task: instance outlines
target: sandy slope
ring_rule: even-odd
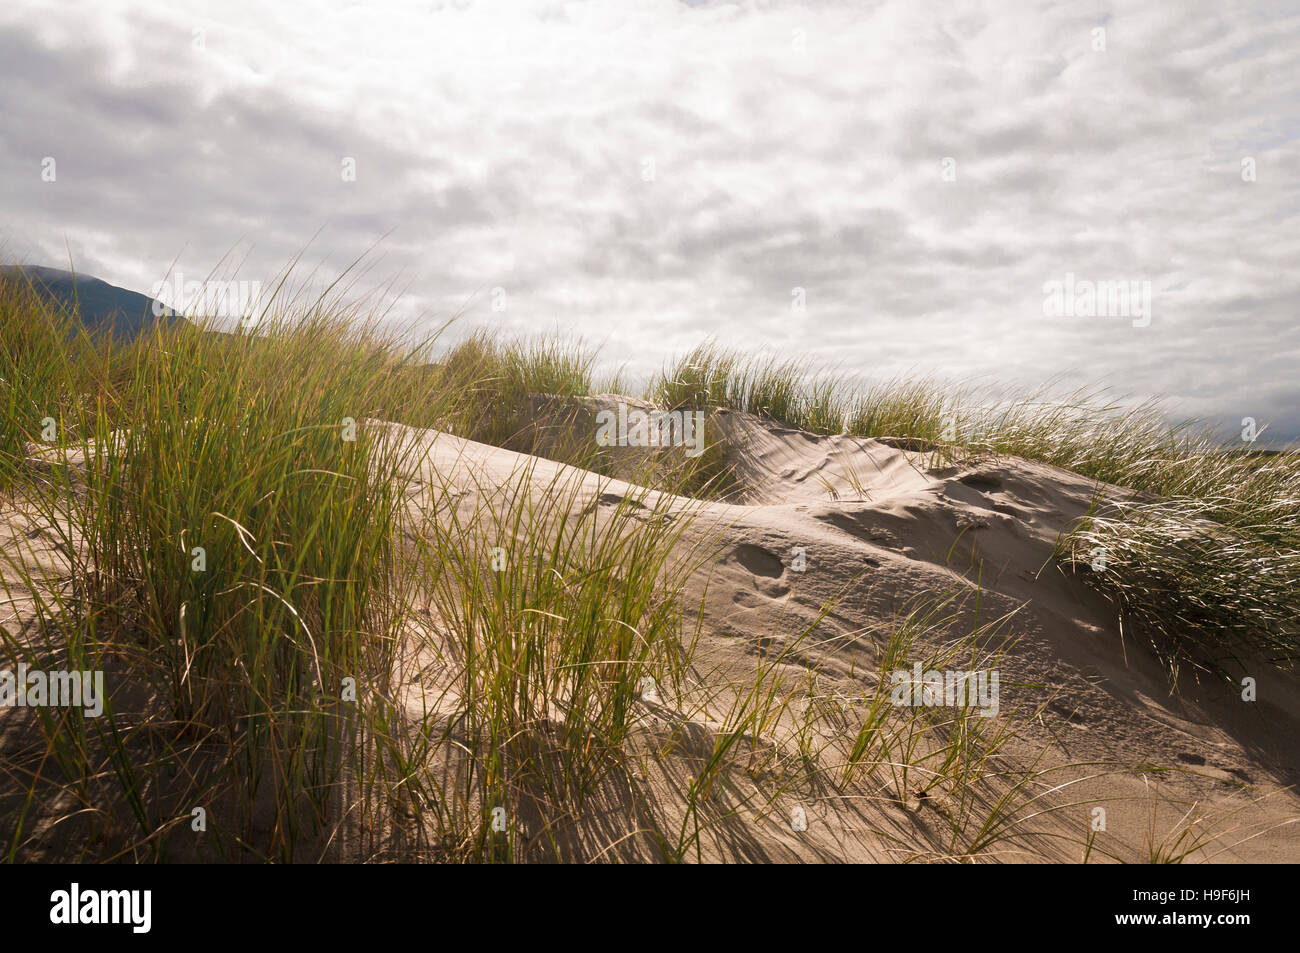
[[[699,666],[722,699],[727,678],[742,687],[759,657],[772,658],[832,601],[835,607],[783,665],[794,687],[816,672],[816,697],[859,698],[876,661],[872,635],[914,605],[945,595],[965,601],[960,623],[948,632],[923,632],[912,650],[922,659],[961,629],[1008,616],[998,631],[1015,642],[1000,661],[1002,717],[1016,719],[1017,738],[1002,750],[1001,767],[1035,771],[1029,791],[1043,796],[1019,814],[1041,814],[1022,828],[1061,838],[1007,838],[989,852],[1000,859],[1080,859],[1094,806],[1106,809],[1106,829],[1097,836],[1109,855],[1142,862],[1189,828],[1206,838],[1190,859],[1292,861],[1300,858],[1300,800],[1286,789],[1300,773],[1300,685],[1259,663],[1245,667],[1259,682],[1259,701],[1247,703],[1229,685],[1184,674],[1175,693],[1149,645],[1122,637],[1109,603],[1050,561],[1060,529],[1085,512],[1098,487],[1073,473],[1020,459],[988,459],[962,467],[928,469],[933,457],[868,439],[816,436],[722,411],[713,418],[727,435],[745,491],[742,505],[707,504],[691,530],[697,535],[721,533],[721,547],[696,575],[694,590],[706,604]],[[942,852],[943,793],[900,803],[866,787],[846,792],[804,784],[759,811],[751,802],[737,808],[738,816],[719,821],[704,855],[711,858],[885,860]],[[441,434],[426,433],[426,481],[459,487],[464,507],[523,478],[541,489],[564,477],[566,466]],[[659,738],[676,713],[702,725],[698,744],[710,748],[711,714],[726,707],[715,699],[700,715],[691,699],[665,699],[644,729]],[[614,506],[637,487],[584,472],[579,505]],[[672,755],[660,762],[662,794],[672,800]],[[790,812],[801,805],[809,819],[808,831],[791,831]],[[689,764],[700,753],[681,742],[672,750]],[[792,569],[794,547],[805,550],[806,570]],[[765,741],[782,744],[779,724]]]

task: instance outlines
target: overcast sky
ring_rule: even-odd
[[[20,2],[0,5],[0,257],[76,269],[145,293],[171,268],[200,279],[234,249],[244,278],[267,278],[300,252],[328,273],[370,250],[368,279],[405,288],[394,315],[433,322],[463,311],[465,323],[581,334],[639,374],[710,335],[725,343],[806,355],[878,377],[910,372],[1034,384],[1056,375],[1137,395],[1164,394],[1176,410],[1233,424],[1250,415],[1291,440],[1300,427],[1300,2],[927,2],[497,2],[493,0]],[[1045,285],[1073,280],[1150,282],[1150,318],[1047,314]]]

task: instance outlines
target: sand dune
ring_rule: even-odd
[[[1300,800],[1289,789],[1300,772],[1300,688],[1258,660],[1245,660],[1232,676],[1258,679],[1258,701],[1244,703],[1230,683],[1184,670],[1174,686],[1150,645],[1121,633],[1111,604],[1052,560],[1057,536],[1097,498],[1124,494],[1053,466],[989,454],[954,462],[917,443],[807,434],[736,411],[714,415],[739,484],[732,503],[668,497],[632,482],[451,435],[371,420],[367,425],[416,446],[407,500],[413,544],[422,520],[473,519],[484,512],[506,512],[528,498],[557,493],[566,502],[548,518],[630,516],[632,521],[681,522],[681,558],[692,560],[686,602],[702,607],[691,675],[682,685],[647,685],[628,744],[638,771],[613,771],[579,815],[557,822],[542,804],[516,819],[541,859],[658,859],[665,850],[641,816],[648,806],[672,823],[700,825],[688,852],[690,859],[893,861],[962,855],[974,842],[984,859],[1006,861],[1148,860],[1166,850],[1194,860],[1296,861],[1300,856]],[[872,742],[886,767],[904,751],[917,766],[907,775],[845,771],[865,705],[879,694],[892,651],[892,669],[997,670],[997,715],[952,716],[943,709],[890,711]],[[447,620],[430,608],[412,625],[397,682],[412,725],[456,718],[458,686],[439,644]],[[64,557],[15,506],[0,517],[2,542],[57,572]],[[726,738],[744,753],[742,776],[691,807],[692,785]],[[778,705],[739,733],[730,717],[761,676]],[[10,713],[4,738],[10,753],[32,743]],[[978,741],[941,766],[943,745],[960,732]],[[453,745],[430,755],[436,769],[455,774],[457,753]],[[46,452],[36,467],[83,466],[80,455],[53,459]],[[20,621],[31,607],[15,589],[9,617]],[[624,450],[627,475],[648,452]],[[609,397],[586,400],[585,413],[607,405]],[[566,717],[560,702],[547,717]]]
[[[916,659],[941,656],[957,632],[988,626],[991,640],[1008,646],[1000,659],[1001,717],[1015,721],[1015,736],[998,754],[999,771],[1032,773],[1030,819],[998,849],[999,859],[1078,859],[1096,807],[1104,807],[1107,844],[1116,856],[1135,861],[1189,829],[1204,840],[1190,859],[1290,861],[1300,857],[1300,800],[1285,789],[1297,781],[1300,693],[1293,681],[1249,660],[1239,674],[1259,679],[1260,700],[1248,704],[1222,682],[1184,672],[1175,689],[1149,645],[1123,636],[1108,602],[1051,561],[1058,534],[1100,494],[1123,494],[1055,467],[1003,456],[944,466],[926,451],[901,449],[879,440],[815,436],[738,413],[718,414],[741,485],[741,504],[673,500],[676,508],[698,512],[682,545],[716,537],[718,549],[693,575],[692,590],[705,607],[698,667],[708,684],[679,698],[663,697],[645,707],[644,744],[668,747],[653,786],[665,802],[680,797],[673,763],[706,757],[728,701],[744,691],[758,658],[774,658],[808,626],[817,629],[777,666],[802,706],[823,698],[858,698],[878,659],[880,635],[907,612],[941,597],[958,610],[946,625],[920,629],[910,651]],[[944,793],[891,801],[863,789],[847,793],[806,787],[789,790],[771,804],[736,806],[738,816],[718,824],[704,858],[886,860],[940,850]],[[575,480],[574,508],[612,508],[646,493],[634,484],[448,435],[422,432],[427,455],[421,483],[457,489],[461,506],[472,508],[485,495],[518,493],[520,480],[539,490]],[[761,743],[786,745],[798,715],[787,711]],[[814,822],[796,834],[788,818],[800,806]],[[804,571],[793,568],[798,550],[804,553]]]

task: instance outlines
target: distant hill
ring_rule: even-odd
[[[185,320],[172,309],[164,307],[161,319],[155,316],[153,308],[155,300],[146,295],[121,288],[94,277],[65,270],[41,266],[0,266],[0,280],[29,281],[38,292],[61,304],[76,308],[87,327],[94,329],[110,329],[115,338],[132,339],[159,319],[173,325]]]

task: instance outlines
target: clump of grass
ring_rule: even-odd
[[[957,406],[960,395],[950,395],[934,382],[924,379],[895,379],[886,382],[846,387],[848,410],[844,431],[858,437],[893,437],[938,443],[954,443],[962,433],[969,433],[968,413],[963,413]]]
[[[735,352],[718,347],[714,342],[706,342],[679,359],[672,367],[663,371],[649,386],[647,397],[658,405],[671,410],[722,407],[744,409],[743,380],[739,373],[745,366]]]
[[[319,308],[295,322],[269,317],[254,335],[220,335],[198,328],[156,329],[151,339],[121,349],[103,340],[96,360],[77,363],[68,353],[82,338],[44,352],[27,350],[22,371],[48,375],[50,400],[76,397],[44,473],[24,480],[23,503],[55,539],[76,586],[70,590],[9,552],[5,560],[35,601],[33,625],[6,638],[8,653],[34,662],[57,658],[69,669],[112,671],[118,700],[103,722],[41,720],[63,782],[81,804],[77,823],[97,825],[99,841],[121,851],[162,852],[181,815],[198,806],[213,816],[210,849],[289,857],[330,830],[343,780],[363,770],[352,733],[364,730],[367,698],[384,691],[397,608],[389,596],[403,469],[410,446],[374,439],[366,417],[396,394],[397,346],[339,309]],[[17,430],[31,410],[21,405],[5,424]],[[11,833],[17,844],[25,826],[20,814]]]
[[[97,357],[95,338],[83,328],[71,310],[36,292],[31,284],[21,279],[0,280],[0,490],[9,489],[22,472],[29,444],[46,443],[45,436],[52,432],[58,440],[75,424],[79,403],[89,388]]]
[[[579,342],[549,339],[503,341],[489,332],[481,331],[471,334],[423,371],[429,392],[439,394],[446,405],[444,425],[462,437],[532,453],[540,439],[536,428],[546,406],[568,398],[585,397],[592,393],[592,369],[596,356]],[[550,430],[558,432],[562,421],[552,421]]]
[[[633,487],[618,497],[611,483],[574,470],[540,476],[535,460],[511,476],[503,488],[474,486],[473,505],[454,505],[465,487],[443,481],[434,492],[444,503],[425,507],[432,516],[416,532],[414,578],[434,622],[426,636],[426,646],[441,660],[446,701],[433,733],[442,743],[435,775],[422,774],[422,790],[440,793],[423,798],[441,843],[458,845],[452,859],[537,859],[526,848],[525,827],[550,845],[611,773],[624,770],[628,759],[624,747],[648,685],[667,695],[679,690],[698,630],[691,631],[683,614],[682,589],[702,556],[682,538],[695,517],[694,504],[679,496]],[[494,807],[511,819],[504,836],[495,839],[491,821]]]
[[[945,410],[952,400],[926,381],[894,381],[869,387],[851,377],[815,368],[811,362],[795,358],[742,354],[709,340],[673,362],[650,381],[646,397],[665,407],[723,408],[750,413],[817,434],[849,434],[857,436],[893,436],[939,440],[945,421]]]
[[[1119,500],[1100,506],[1067,535],[1062,546],[1065,557],[1088,581],[1109,595],[1131,626],[1160,640],[1157,648],[1174,670],[1179,660],[1188,659],[1218,668],[1218,663],[1245,655],[1260,656],[1279,665],[1292,662],[1300,649],[1298,639],[1296,581],[1300,574],[1299,495],[1246,504],[1230,499],[1176,498],[1148,500]],[[1278,482],[1296,486],[1299,467],[1279,473]]]

